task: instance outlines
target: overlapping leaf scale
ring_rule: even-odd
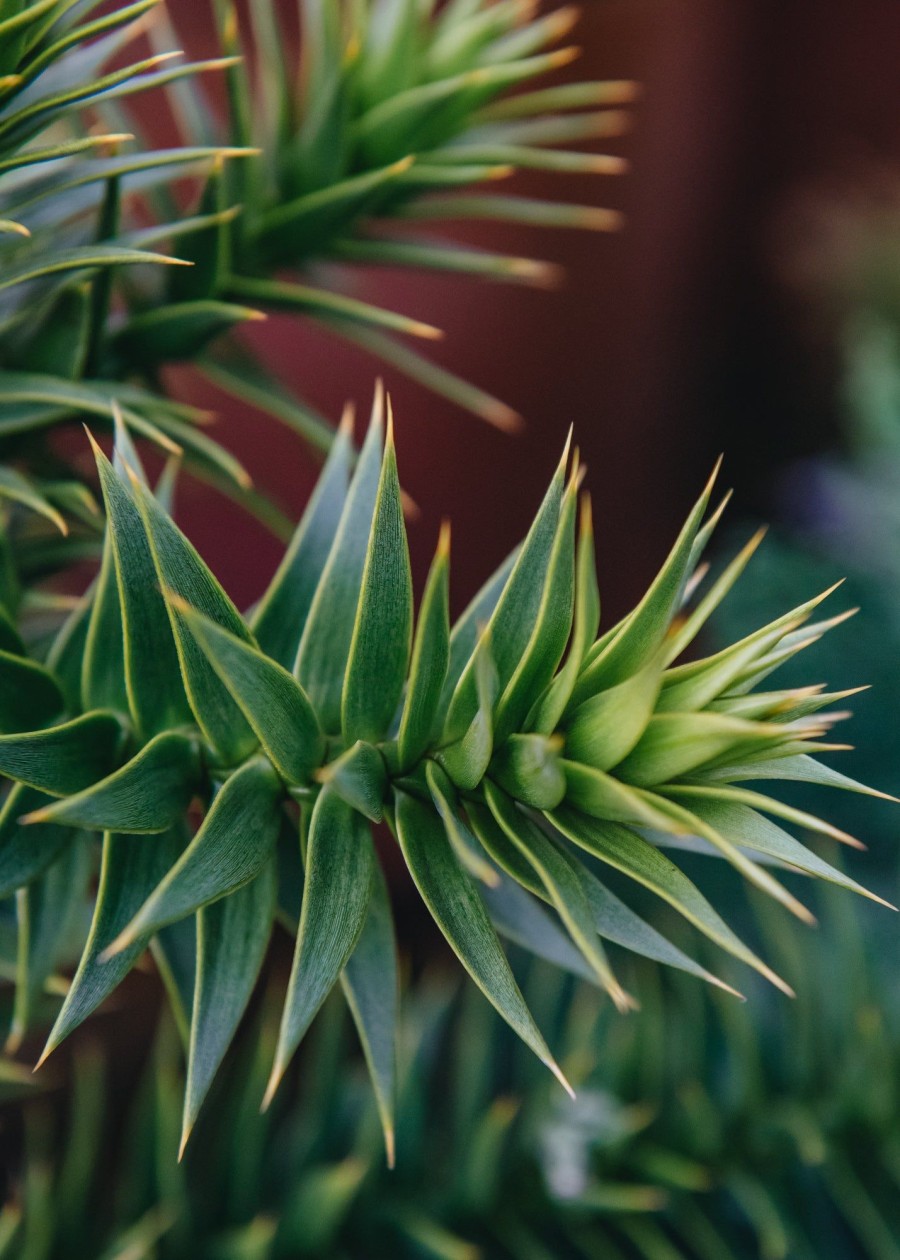
[[[796,778],[866,792],[817,759],[844,695],[815,687],[757,692],[753,686],[841,618],[810,624],[818,596],[722,652],[680,663],[680,655],[743,571],[756,541],[704,586],[701,558],[720,510],[705,519],[713,483],[707,485],[645,599],[616,626],[601,630],[589,506],[576,530],[578,475],[565,451],[527,539],[450,630],[448,536],[443,532],[415,625],[393,433],[384,436],[380,393],[352,479],[348,427],[281,567],[247,624],[148,486],[121,425],[115,466],[97,453],[110,531],[100,578],[42,666],[64,700],[43,729],[0,735],[0,771],[17,780],[0,820],[6,886],[31,885],[53,867],[74,829],[108,832],[95,925],[53,1046],[110,992],[152,940],[189,1029],[190,1079],[184,1141],[245,1009],[268,944],[274,911],[298,933],[269,1096],[327,994],[340,978],[370,1067],[389,1154],[392,1149],[397,968],[389,902],[372,841],[371,823],[386,822],[438,927],[487,998],[551,1070],[558,1070],[508,967],[497,933],[602,985],[622,1008],[630,1004],[606,952],[606,942],[722,983],[604,886],[602,869],[661,899],[726,952],[787,987],[738,937],[676,859],[679,845],[717,853],[798,915],[806,912],[782,877],[797,873],[865,891],[815,852],[810,834],[856,843],[826,822],[767,796],[767,780]],[[66,660],[120,635],[118,684],[99,646],[74,681]],[[25,848],[29,828],[45,848],[39,858]],[[155,721],[151,683],[166,703]],[[82,698],[110,706],[80,712]],[[129,897],[113,897],[125,879]]]

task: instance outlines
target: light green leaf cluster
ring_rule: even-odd
[[[784,692],[760,684],[843,617],[812,621],[821,595],[713,656],[681,659],[750,559],[758,538],[707,584],[701,557],[720,513],[707,516],[713,481],[706,487],[647,594],[630,615],[601,633],[590,506],[577,507],[582,473],[566,449],[523,545],[450,628],[448,533],[444,529],[416,617],[392,428],[379,391],[359,457],[344,425],[282,565],[256,609],[244,619],[146,483],[126,431],[119,425],[115,466],[95,447],[107,517],[106,566],[41,664],[12,639],[0,656],[0,697],[15,693],[0,740],[0,772],[17,781],[2,820],[6,880],[39,905],[54,893],[80,832],[103,832],[103,867],[91,935],[46,1051],[59,1044],[121,980],[150,941],[165,960],[172,925],[195,918],[196,938],[184,1142],[252,992],[276,914],[296,930],[295,953],[267,1095],[270,1100],[298,1044],[328,993],[341,980],[361,1035],[391,1151],[397,964],[389,906],[373,845],[372,824],[385,821],[434,920],[475,983],[534,1053],[566,1083],[517,985],[499,938],[503,936],[603,987],[622,1011],[633,1005],[606,953],[606,941],[720,984],[696,955],[666,939],[604,885],[604,866],[658,895],[712,942],[789,991],[787,985],[738,937],[665,849],[696,846],[724,858],[757,887],[808,922],[813,917],[777,876],[795,871],[865,892],[783,826],[854,842],[829,824],[769,797],[766,781],[800,779],[868,792],[818,761],[842,697],[815,686]],[[36,912],[20,918],[23,992],[35,993],[55,956],[31,931]],[[202,821],[192,835],[193,801],[202,806]]]

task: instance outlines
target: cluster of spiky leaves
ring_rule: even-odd
[[[96,1054],[80,1054],[66,1142],[41,1105],[28,1107],[24,1169],[0,1223],[10,1257],[33,1256],[37,1238],[49,1256],[70,1255],[73,1237],[91,1254],[169,1257],[268,1260],[297,1255],[339,1258],[385,1255],[456,1260],[531,1258],[627,1260],[895,1260],[897,1230],[898,1008],[889,950],[871,949],[871,928],[843,897],[819,898],[828,932],[842,943],[837,958],[814,940],[776,932],[771,945],[800,995],[789,1008],[759,992],[744,1006],[676,974],[638,966],[645,1007],[640,1021],[625,1021],[584,985],[574,987],[546,963],[516,968],[523,988],[558,1034],[562,1062],[579,1089],[576,1103],[535,1077],[535,1060],[494,1027],[490,1009],[470,988],[460,1004],[446,985],[422,981],[406,996],[396,1170],[388,1174],[380,1157],[377,1123],[348,1042],[347,1019],[336,1002],[329,1002],[284,1098],[264,1118],[258,1114],[278,1022],[264,1004],[246,1027],[182,1166],[174,1164],[182,1082],[179,1048],[171,1036],[160,1039],[126,1126],[110,1126],[103,1063]]]
[[[434,326],[347,296],[314,269],[323,261],[432,270],[541,286],[554,281],[554,267],[533,260],[458,246],[415,228],[444,220],[482,219],[539,226],[614,229],[621,217],[611,210],[495,194],[494,182],[524,169],[612,174],[624,169],[620,158],[558,147],[620,133],[626,118],[618,108],[635,97],[632,82],[578,83],[510,94],[574,59],[577,48],[553,48],[574,26],[578,11],[570,6],[540,17],[532,0],[455,0],[439,9],[429,0],[373,0],[365,4],[300,0],[300,65],[290,36],[267,0],[256,0],[250,7],[257,74],[248,56],[229,71],[228,144],[259,147],[259,157],[226,166],[212,177],[200,196],[199,209],[241,205],[241,215],[186,243],[197,269],[168,278],[171,314],[155,308],[145,317],[157,328],[168,318],[179,322],[184,298],[235,302],[299,313],[491,422],[507,426],[518,419],[507,406],[424,358],[396,336],[432,339],[441,335]],[[224,341],[208,366],[218,383],[247,399],[280,410],[265,390],[259,364]],[[232,0],[216,0],[223,52],[233,54],[243,47]],[[199,85],[179,86],[186,118],[211,118]],[[282,399],[284,416],[315,441],[322,437],[314,416]],[[146,346],[143,336],[133,338],[138,367]],[[214,123],[206,121],[206,140],[220,135]]]
[[[482,216],[539,224],[614,226],[612,212],[511,198],[447,196],[523,167],[615,172],[621,160],[556,149],[557,145],[622,129],[622,111],[600,107],[629,99],[633,85],[589,83],[507,95],[569,59],[572,50],[546,51],[572,26],[572,10],[534,19],[530,4],[452,3],[436,14],[415,0],[301,5],[303,68],[294,82],[292,40],[279,30],[270,0],[253,5],[255,86],[231,3],[214,3],[225,55],[209,62],[173,63],[174,35],[151,0],[105,7],[90,0],[5,0],[0,11],[0,447],[5,463],[0,493],[38,511],[53,527],[97,525],[83,487],[71,484],[70,466],[40,440],[47,430],[74,420],[107,421],[114,400],[133,428],[173,453],[182,448],[193,470],[251,506],[276,527],[284,518],[250,490],[247,472],[199,427],[205,413],[164,397],[160,372],[169,362],[202,359],[219,384],[279,417],[324,451],[334,435],[331,424],[292,397],[232,336],[210,357],[221,336],[272,308],[305,314],[488,419],[510,424],[515,413],[452,374],[431,365],[394,334],[434,337],[438,329],[314,283],[287,283],[284,269],[305,273],[322,260],[406,265],[523,282],[547,282],[552,267],[380,229],[395,219]],[[141,115],[128,112],[128,97],[158,87],[181,124],[180,147],[131,146]],[[107,60],[149,25],[163,51],[108,72]],[[228,74],[228,116],[220,121],[204,95],[201,72],[212,69]],[[197,205],[185,214],[171,185],[188,175],[200,183]],[[54,554],[38,521],[36,570]],[[93,132],[84,131],[83,110],[101,120]]]
[[[2,890],[19,890],[20,942],[16,1034],[20,1035],[91,863],[84,832],[105,832],[96,912],[81,962],[46,1050],[52,1049],[116,987],[152,940],[176,991],[186,955],[195,953],[185,1139],[254,988],[276,915],[296,928],[296,950],[270,1083],[269,1098],[324,998],[340,980],[361,1033],[390,1148],[393,1106],[396,958],[389,902],[373,845],[372,824],[386,822],[434,919],[477,985],[542,1061],[561,1074],[515,983],[496,932],[595,979],[622,1010],[633,1004],[610,967],[603,939],[714,981],[702,965],[654,931],[598,880],[585,857],[599,860],[662,897],[725,950],[787,987],[737,936],[660,845],[700,843],[803,919],[812,916],[773,873],[773,863],[863,891],[769,817],[851,841],[828,824],[743,785],[751,780],[800,779],[866,791],[813,758],[836,715],[824,690],[759,691],[761,681],[840,618],[809,624],[816,597],[713,657],[677,663],[748,562],[757,538],[718,576],[690,613],[681,606],[703,574],[699,561],[719,514],[704,522],[712,485],[705,489],[657,578],[635,611],[597,638],[600,613],[588,501],[577,524],[580,473],[565,453],[526,540],[449,629],[447,537],[443,533],[414,624],[412,587],[392,435],[384,442],[380,393],[352,476],[349,430],[344,426],[294,538],[264,597],[245,620],[148,487],[124,425],[118,428],[116,468],[96,450],[108,523],[103,562],[96,584],[40,662],[29,659],[11,629],[2,660],[0,770],[16,782],[3,810]],[[197,800],[204,814],[195,835],[188,824]]]
[[[236,461],[195,427],[199,413],[163,398],[145,373],[143,384],[129,379],[129,369],[116,350],[124,274],[167,270],[175,260],[154,249],[175,231],[163,221],[143,231],[122,212],[123,188],[137,188],[146,196],[177,177],[200,174],[228,153],[217,146],[130,152],[131,134],[99,125],[84,127],[84,112],[96,113],[138,93],[167,86],[224,65],[223,61],[176,63],[173,51],[132,60],[112,71],[104,67],[144,29],[158,0],[106,6],[91,0],[5,0],[0,6],[0,456],[0,496],[16,506],[16,566],[26,582],[92,549],[101,528],[97,506],[68,463],[44,438],[75,417],[107,422],[115,398],[136,430],[170,452],[185,451],[193,466],[240,479],[243,475]],[[56,531],[73,534],[69,545],[61,548],[53,539]]]

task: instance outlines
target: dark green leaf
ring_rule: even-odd
[[[280,824],[282,788],[271,766],[262,759],[254,759],[232,774],[218,792],[199,830],[181,856],[108,950],[111,956],[126,948],[139,937],[145,937],[242,887],[257,876],[273,851]]]
[[[197,971],[190,1028],[190,1046],[181,1145],[182,1152],[213,1079],[232,1040],[254,989],[269,941],[275,907],[276,883],[274,862],[269,861],[255,879],[230,895],[199,910],[197,916]]]
[[[179,855],[183,842],[182,828],[178,827],[160,836],[122,836],[107,834],[104,838],[102,866],[90,934],[73,981],[40,1060],[41,1062],[108,997],[130,971],[146,947],[146,935],[110,958],[106,957],[108,949]]]
[[[276,770],[289,784],[305,784],[322,759],[325,747],[315,714],[305,693],[290,673],[250,644],[232,634],[173,596],[169,600],[176,621],[187,626],[189,632],[199,644],[223,684],[240,709]]]
[[[108,775],[118,762],[124,745],[124,732],[119,719],[112,713],[98,712],[87,714],[60,725],[43,730],[0,736],[0,773],[56,796],[66,796],[80,791]]]
[[[339,978],[360,937],[369,906],[375,858],[370,830],[366,821],[327,786],[320,793],[312,812],[306,858],[304,893],[295,954],[281,1025],[276,1057],[266,1094],[265,1106],[271,1099],[294,1053],[315,1014]]]
[[[174,730],[157,735],[127,763],[111,775],[85,790],[33,811],[27,821],[33,824],[53,822],[86,829],[127,833],[152,833],[167,830],[183,815],[200,785],[199,751],[196,739]]]
[[[345,670],[349,654],[367,551],[368,540],[380,476],[383,394],[378,390],[369,429],[340,519],[340,523],[314,595],[300,643],[294,673],[310,698],[325,734],[337,734],[341,726],[340,714]]]
[[[343,739],[348,745],[362,739],[374,743],[383,739],[398,708],[406,678],[411,646],[413,615],[412,578],[400,494],[392,425],[389,415],[386,443],[343,689],[341,710]]]
[[[449,529],[444,525],[428,577],[419,612],[406,697],[398,735],[398,758],[400,772],[408,771],[427,750],[436,732],[436,714],[448,667],[449,653]]]
[[[238,638],[250,642],[251,636],[235,607],[198,553],[145,489],[135,479],[132,489],[143,520],[160,584],[166,596],[174,594]],[[170,609],[171,622],[186,692],[198,724],[226,765],[232,765],[246,758],[257,745],[256,739],[238,707],[216,674],[194,637],[181,622],[174,609]]]
[[[469,877],[461,867],[446,838],[442,824],[435,811],[399,790],[396,794],[396,825],[398,839],[411,874],[427,906],[456,954],[477,985],[506,1021],[564,1085],[569,1088],[528,1010],[484,907]]]
[[[384,798],[387,781],[387,772],[385,762],[381,754],[373,745],[359,741],[337,759],[325,766],[318,772],[317,777],[322,783],[330,785],[335,793],[346,803],[372,821],[380,822],[383,816]]]
[[[96,445],[94,449],[105,504],[118,581],[124,640],[124,667],[131,714],[138,730],[145,738],[189,720],[191,713],[184,690],[170,622],[141,516],[129,491]]]

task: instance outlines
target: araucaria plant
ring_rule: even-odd
[[[611,227],[609,212],[453,192],[529,165],[607,171],[619,163],[554,148],[617,127],[599,106],[629,99],[632,86],[585,84],[505,94],[555,66],[570,16],[539,17],[521,0],[303,2],[304,71],[294,81],[266,0],[252,4],[261,102],[253,112],[231,4],[215,4],[226,58],[176,71],[150,58],[89,82],[151,0],[107,9],[88,0],[0,0],[0,435],[7,464],[0,473],[0,773],[10,781],[0,815],[0,897],[16,896],[16,991],[10,1047],[35,1030],[38,1001],[74,939],[80,959],[46,1044],[45,1058],[118,987],[149,946],[188,1042],[182,1149],[253,994],[276,923],[297,937],[265,1099],[270,1102],[305,1032],[332,988],[341,985],[359,1033],[393,1160],[399,969],[388,886],[374,846],[374,826],[393,837],[425,904],[470,976],[520,1038],[568,1086],[517,985],[499,938],[595,979],[622,1012],[637,1004],[614,973],[604,941],[728,987],[617,895],[631,883],[658,895],[717,945],[787,990],[664,850],[689,847],[716,854],[803,921],[813,917],[778,876],[786,869],[865,891],[782,826],[857,843],[825,821],[768,796],[767,782],[797,780],[868,792],[819,760],[846,692],[769,688],[772,672],[845,617],[814,621],[820,595],[712,656],[691,655],[707,620],[745,570],[759,537],[707,583],[704,553],[724,505],[710,510],[714,473],[646,596],[619,624],[601,626],[591,514],[577,454],[566,448],[525,540],[450,628],[449,531],[444,529],[416,612],[389,405],[379,387],[359,453],[349,413],[335,437],[228,337],[261,306],[305,312],[496,423],[511,419],[495,401],[429,365],[391,337],[423,328],[311,282],[319,260],[403,263],[517,280],[546,278],[534,265],[397,234],[399,221],[471,214],[548,223]],[[194,424],[201,416],[163,394],[163,367],[185,357],[330,449],[321,478],[268,590],[243,616],[170,515],[178,457],[202,475],[246,489],[245,472]],[[77,134],[73,111],[89,104],[101,118],[137,87],[169,89],[191,148],[121,156],[122,131]],[[93,438],[100,492],[93,496],[45,434],[84,419],[116,430],[111,461]],[[99,552],[99,573],[75,603],[38,587],[39,578]],[[168,199],[173,169],[204,173],[197,212],[180,218]],[[198,70],[226,72],[229,120],[222,125],[195,90]],[[134,439],[151,438],[172,457],[152,488]],[[132,177],[153,223],[140,225],[124,192]],[[172,240],[192,267],[176,267],[155,247]]]
[[[706,487],[659,574],[637,609],[601,634],[589,503],[579,499],[579,461],[566,450],[526,539],[450,630],[448,614],[449,545],[443,532],[416,618],[391,424],[385,442],[380,392],[352,477],[349,425],[343,425],[310,505],[267,592],[245,620],[147,485],[125,427],[119,424],[115,467],[95,448],[108,525],[98,585],[59,634],[44,666],[10,650],[2,661],[6,688],[20,697],[19,731],[0,737],[0,770],[16,781],[4,811],[8,848],[19,857],[25,904],[67,903],[86,859],[83,832],[105,833],[94,921],[78,969],[48,1043],[49,1052],[114,989],[153,939],[162,958],[176,953],[170,927],[196,914],[197,940],[183,1141],[189,1131],[255,986],[276,915],[289,920],[302,892],[295,951],[268,1098],[330,988],[341,981],[360,1031],[391,1152],[397,973],[390,904],[373,845],[372,824],[386,822],[429,909],[470,975],[528,1046],[566,1083],[521,997],[496,931],[558,962],[578,951],[621,1010],[632,1005],[606,958],[603,939],[714,980],[699,963],[668,942],[605,887],[586,858],[597,859],[658,893],[721,947],[786,987],[736,935],[661,847],[679,837],[695,836],[802,919],[812,916],[772,873],[771,862],[862,890],[769,817],[834,836],[835,829],[743,784],[796,778],[858,788],[816,759],[840,698],[814,687],[786,692],[759,689],[763,679],[841,618],[808,624],[820,596],[714,656],[677,663],[753,554],[755,537],[688,612],[683,607],[719,513],[705,520],[713,482]],[[205,816],[192,836],[188,816],[199,799]],[[43,729],[21,730],[24,714],[43,718]]]

